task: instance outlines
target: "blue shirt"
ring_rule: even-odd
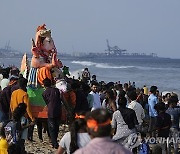
[[[157,97],[153,94],[151,94],[148,98],[149,112],[149,116],[152,117],[156,117],[157,116],[157,112],[154,108],[155,104],[159,103],[158,102]]]

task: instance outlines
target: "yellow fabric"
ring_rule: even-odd
[[[146,87],[142,88],[144,89],[144,94],[147,95],[148,95],[148,88]]]
[[[27,109],[26,110],[28,115],[31,119],[33,121],[34,119],[32,115],[31,107],[30,105],[29,98],[27,92],[26,92],[21,89],[17,89],[19,90],[15,90],[12,94],[11,97],[10,108],[12,113],[18,105],[19,104],[24,102],[27,106]]]
[[[0,154],[8,154],[7,150],[8,148],[8,144],[6,140],[7,139],[1,138],[0,141]]]

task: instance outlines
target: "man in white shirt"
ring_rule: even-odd
[[[3,72],[2,74],[3,76],[3,80],[2,78],[1,83],[0,87],[1,85],[1,90],[2,90],[6,87],[7,87],[10,81],[8,78],[9,78],[9,76],[8,72]]]
[[[98,94],[97,89],[98,83],[96,82],[92,82],[91,85],[91,90],[93,90],[89,93],[93,96],[93,105],[91,111],[95,110],[96,109],[101,108],[101,104],[99,92]]]
[[[128,91],[127,94],[128,98],[130,103],[129,102],[128,108],[133,109],[135,111],[137,118],[137,119],[140,127],[140,129],[143,122],[143,118],[144,120],[145,116],[144,110],[140,103],[139,103],[136,101],[137,95],[135,91],[133,89],[132,91]]]

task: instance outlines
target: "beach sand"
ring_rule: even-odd
[[[49,140],[47,133],[43,133],[43,142],[39,140],[37,132],[37,130],[35,127],[33,137],[33,142],[27,140],[25,143],[25,147],[27,152],[30,154],[54,154],[57,150],[52,148],[50,143]],[[62,137],[65,133],[66,132],[68,131],[68,126],[66,125],[60,125],[60,129],[58,139],[58,141],[60,141]]]

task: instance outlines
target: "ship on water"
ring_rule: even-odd
[[[107,40],[106,39],[107,45],[107,50],[106,48],[105,52],[101,53],[89,53],[85,55],[82,55],[79,57],[84,58],[93,58],[98,59],[96,58],[105,59],[152,59],[159,58],[156,53],[147,54],[143,53],[128,53],[126,49],[121,49],[117,46],[113,46],[113,47],[109,45],[109,41]]]

